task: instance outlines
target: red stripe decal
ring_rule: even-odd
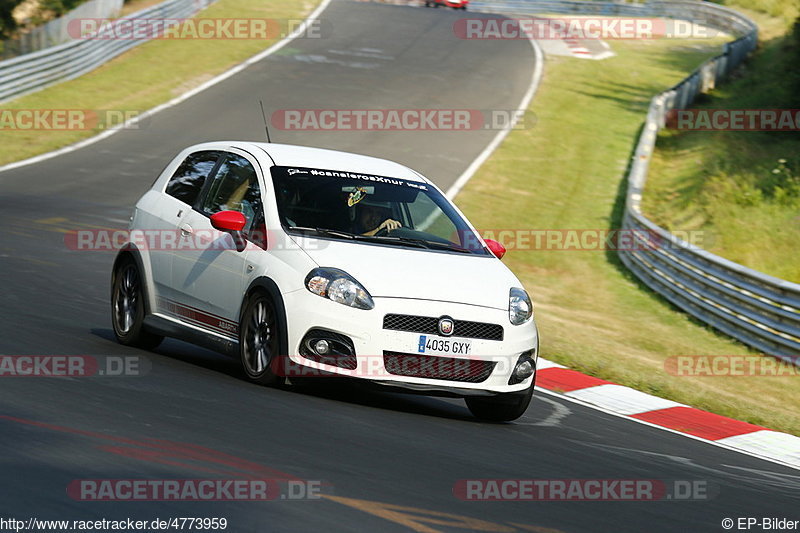
[[[164,298],[159,298],[158,306],[169,314],[184,318],[188,321],[198,324],[202,324],[215,332],[230,337],[236,337],[238,334],[238,324],[222,318],[195,309]]]
[[[190,306],[162,297],[159,298],[164,301],[180,307],[186,309],[198,312],[203,314],[207,316],[222,320],[228,320],[224,318],[224,317],[207,312],[195,307]]]

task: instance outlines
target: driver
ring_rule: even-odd
[[[390,218],[391,213],[389,209],[377,206],[362,204],[359,208],[357,219],[360,234],[367,236],[373,236],[382,230],[390,231],[402,227],[399,221]]]

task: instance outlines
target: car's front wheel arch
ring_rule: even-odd
[[[111,291],[113,292],[115,277],[122,262],[128,260],[132,260],[136,265],[142,277],[142,288],[144,295],[144,304],[145,316],[152,313],[150,302],[150,288],[147,282],[147,272],[144,267],[144,263],[140,252],[134,245],[129,243],[120,249],[114,261],[111,278]]]
[[[289,352],[288,343],[288,323],[285,305],[281,292],[275,281],[267,277],[259,277],[252,282],[245,293],[239,313],[239,328],[244,326],[243,321],[245,313],[249,304],[254,297],[261,295],[268,297],[274,307],[276,317],[278,332],[278,355],[281,357],[287,357]]]
[[[152,349],[158,346],[163,339],[161,335],[148,331],[144,322],[150,312],[149,297],[149,291],[142,259],[133,246],[122,249],[115,259],[111,276],[111,289],[110,294],[112,317],[112,328],[117,339],[121,344],[146,349]]]

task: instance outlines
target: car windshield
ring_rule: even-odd
[[[346,171],[276,166],[271,169],[281,224],[288,233],[395,246],[402,246],[484,256],[490,254],[464,220],[440,192],[426,183],[396,178]]]

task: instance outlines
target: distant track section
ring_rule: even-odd
[[[76,78],[97,68],[126,51],[152,39],[152,37],[147,38],[113,39],[80,38],[36,52],[0,62],[0,103],[43,89],[54,84]],[[117,20],[115,24],[125,21],[134,21],[140,19],[178,19],[192,16],[216,0],[168,0],[161,3]]]

